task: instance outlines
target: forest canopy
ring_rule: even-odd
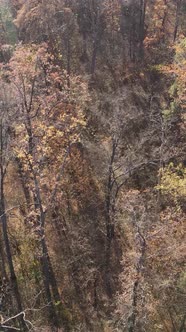
[[[186,0],[0,0],[0,331],[71,332],[186,332],[186,157]]]

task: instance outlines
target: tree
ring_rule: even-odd
[[[1,111],[0,128],[0,203],[1,201],[0,208],[0,216],[2,231],[4,242],[6,257],[10,275],[10,282],[13,290],[17,305],[18,312],[22,312],[23,310],[22,302],[20,292],[18,287],[18,283],[16,275],[12,256],[11,247],[10,241],[8,233],[8,224],[7,226],[8,219],[6,209],[7,209],[6,205],[5,194],[5,179],[9,161],[11,156],[10,153],[10,141],[12,132],[11,130],[10,119],[11,115],[9,113],[8,106],[6,103],[6,96],[5,87],[3,84],[1,85],[2,91]],[[20,324],[23,330],[28,330],[22,314],[20,316]],[[1,248],[1,254],[2,260],[3,266],[4,264],[4,257],[3,248]],[[4,266],[4,278],[6,275],[6,271]]]
[[[63,172],[64,164],[69,154],[70,145],[79,138],[79,129],[84,123],[83,114],[79,106],[78,101],[83,102],[81,95],[77,96],[78,88],[77,84],[81,84],[81,88],[86,89],[78,77],[71,81],[71,89],[68,88],[68,76],[57,67],[53,65],[52,57],[47,51],[47,44],[40,47],[19,47],[15,53],[9,65],[9,80],[15,95],[16,101],[17,115],[15,121],[15,126],[16,134],[14,152],[15,156],[21,170],[22,182],[25,187],[29,189],[29,200],[24,189],[27,205],[27,209],[34,212],[36,229],[41,250],[41,255],[40,260],[44,281],[47,303],[49,303],[49,311],[50,319],[55,324],[59,325],[54,304],[62,301],[58,289],[56,280],[50,259],[45,234],[45,223],[48,210],[54,202],[58,184],[61,178]],[[52,182],[48,182],[48,171],[50,170]],[[55,149],[55,156],[52,154]],[[83,98],[87,98],[84,93]]]
[[[122,10],[121,31],[123,36],[125,52],[126,55],[125,58],[126,61],[130,60],[133,62],[140,60],[143,56],[143,42],[145,38],[145,23],[146,5],[146,1],[130,1],[126,2],[122,2]]]

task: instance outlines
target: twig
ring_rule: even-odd
[[[10,329],[12,332],[12,330],[17,331],[22,331],[20,329],[15,327],[9,326],[2,324],[4,325],[0,324],[0,328],[6,329],[6,330]]]
[[[28,207],[28,204],[26,203],[22,204],[16,205],[10,208],[5,211],[4,212],[4,213],[0,215],[0,219],[5,215],[9,213],[11,211],[17,208],[19,208],[23,205],[27,205]],[[30,203],[32,204],[29,204],[29,206],[33,206],[34,204],[35,203]]]

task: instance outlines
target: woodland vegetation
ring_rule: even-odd
[[[69,332],[186,332],[186,100],[186,0],[0,0],[0,331]]]

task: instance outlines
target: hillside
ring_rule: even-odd
[[[0,0],[0,219],[0,331],[69,332],[186,332],[186,270],[185,225],[186,203],[186,97],[186,4],[184,0],[54,0]]]

